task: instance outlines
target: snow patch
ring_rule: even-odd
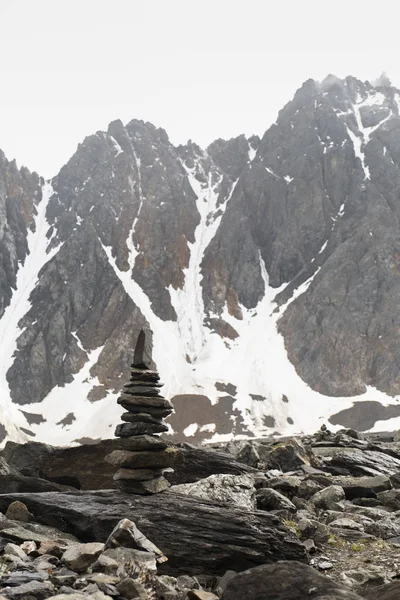
[[[200,428],[200,432],[212,432],[212,433],[216,431],[216,424],[214,423],[209,423],[204,425]]]
[[[115,426],[120,419],[123,409],[116,402],[119,394],[110,393],[103,399],[91,403],[87,397],[92,388],[99,384],[98,377],[91,377],[90,370],[96,364],[103,349],[102,346],[87,353],[87,360],[79,372],[75,374],[72,382],[67,384],[63,387],[56,387],[39,403],[29,405],[29,410],[39,411],[46,417],[46,422],[29,426],[39,439],[55,445],[68,445],[83,437],[96,439],[109,437],[113,432],[109,425]],[[61,427],[56,425],[70,413],[74,414],[75,420],[72,425]]]
[[[116,154],[114,155],[114,159],[115,158],[124,152],[122,148],[113,136],[110,136],[110,140],[111,140],[116,151]]]
[[[368,95],[366,99],[362,100],[359,94],[355,104],[352,105],[352,110],[342,114],[347,115],[353,113],[356,119],[358,131],[359,135],[355,134],[346,123],[347,132],[353,144],[355,154],[361,161],[365,179],[370,179],[370,173],[369,168],[365,162],[365,148],[374,132],[393,116],[392,110],[390,110],[388,115],[380,121],[377,125],[370,127],[364,127],[361,120],[360,109],[365,106],[383,105],[386,99],[383,93],[374,91],[374,92]]]
[[[142,210],[145,198],[143,193],[141,181],[141,162],[134,149],[132,145],[132,150],[136,166],[138,177],[137,184],[137,188],[139,196],[139,203],[140,201],[138,212],[132,224],[132,226],[127,238],[126,243],[128,249],[129,255],[128,262],[131,269],[135,268],[134,267],[136,258],[139,252],[139,251],[135,245],[134,239],[135,237],[135,229]],[[134,183],[130,177],[129,182],[132,191],[134,189]]]
[[[326,248],[328,244],[328,239],[323,245],[319,251],[318,254],[322,254],[323,252]]]
[[[183,434],[187,437],[193,436],[193,435],[198,431],[199,427],[197,423],[192,423],[194,424],[191,424],[183,430]]]
[[[280,179],[282,178],[273,171],[269,168],[268,167],[264,167],[266,171],[275,177],[279,179]]]
[[[222,174],[214,184],[212,178],[212,170],[207,175],[199,162],[190,170],[182,161],[182,165],[185,170],[191,187],[197,198],[196,204],[200,217],[200,222],[195,231],[195,239],[193,243],[188,243],[190,251],[190,258],[188,268],[183,271],[185,279],[183,288],[175,290],[171,285],[169,289],[170,297],[178,317],[177,325],[185,354],[191,362],[195,361],[200,354],[208,336],[208,330],[204,325],[204,306],[201,283],[203,278],[201,271],[201,264],[206,250],[216,233],[224,213],[238,181],[234,182],[229,195],[224,203],[218,205],[219,195],[219,187],[222,180]],[[196,171],[202,172],[202,180],[207,179],[207,184],[202,184],[196,177]]]
[[[254,159],[256,155],[257,151],[256,149],[252,148],[250,144],[249,145],[248,155],[249,157],[249,162],[252,162]]]

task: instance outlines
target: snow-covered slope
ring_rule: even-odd
[[[11,296],[11,302],[6,309],[0,322],[0,396],[1,400],[0,409],[0,421],[6,429],[11,438],[20,441],[25,438],[19,427],[24,426],[26,422],[21,413],[13,403],[11,398],[9,382],[7,380],[7,373],[13,361],[14,352],[17,348],[17,340],[21,332],[19,325],[20,320],[30,308],[30,295],[36,284],[39,276],[39,272],[56,251],[48,252],[49,240],[46,236],[49,226],[46,220],[46,210],[52,190],[51,184],[47,183],[43,187],[42,199],[38,207],[34,229],[28,232],[27,240],[29,253],[24,262],[19,267],[17,274],[16,288]]]
[[[399,91],[388,85],[376,87],[349,77],[343,81],[331,76],[321,83],[306,82],[261,140],[241,136],[229,141],[217,140],[205,152],[192,143],[175,149],[164,131],[136,120],[124,127],[120,122],[86,139],[53,182],[45,184],[32,231],[28,235],[29,254],[18,268],[16,288],[0,322],[0,420],[9,438],[20,441],[29,436],[53,444],[67,444],[87,438],[111,437],[121,414],[115,400],[126,379],[138,331],[144,326],[153,336],[153,357],[164,383],[163,393],[175,403],[176,411],[170,419],[170,434],[174,439],[219,440],[239,436],[313,431],[332,418],[331,428],[349,424],[371,427],[371,414],[366,419],[352,406],[374,407],[374,429],[396,428],[400,417],[400,375],[397,368],[398,301],[400,297],[400,202],[397,191],[400,180],[400,142]]]

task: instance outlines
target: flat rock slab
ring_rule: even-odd
[[[371,451],[367,450],[363,451],[351,452],[347,449],[333,456],[330,462],[325,465],[326,470],[338,475],[367,476],[392,475],[400,471],[400,460],[382,452]]]
[[[172,466],[174,463],[175,456],[178,452],[178,450],[172,447],[165,450],[147,451],[140,451],[136,452],[132,451],[126,451],[116,450],[106,457],[106,461],[118,467],[133,469],[164,468]]]
[[[363,476],[359,477],[343,476],[333,477],[332,484],[341,486],[344,490],[347,499],[353,500],[352,499],[360,497],[376,497],[377,493],[392,489],[392,485],[389,477],[384,475],[377,476]]]
[[[228,569],[240,571],[262,564],[283,560],[305,560],[305,550],[298,540],[280,521],[276,516],[260,511],[250,511],[232,508],[217,503],[175,493],[169,490],[155,496],[135,496],[112,490],[93,492],[50,492],[38,494],[12,494],[0,495],[0,511],[6,510],[10,502],[17,500],[24,502],[37,521],[71,533],[83,542],[104,541],[122,518],[130,518],[148,539],[159,547],[169,560],[159,567],[163,572],[177,574],[222,574]]]
[[[141,435],[151,435],[168,431],[168,427],[160,422],[126,422],[121,424],[118,424],[115,431],[115,435],[119,437],[127,437]]]
[[[138,407],[143,407],[166,409],[173,409],[173,405],[167,400],[163,397],[149,397],[131,394],[126,391],[122,393],[117,401],[117,403],[122,405],[127,404]]]
[[[58,529],[37,523],[22,523],[6,519],[0,522],[0,535],[8,539],[13,539],[17,544],[26,541],[34,541],[39,543],[43,542],[52,541],[66,546],[80,541],[76,537],[68,533],[63,532]]]

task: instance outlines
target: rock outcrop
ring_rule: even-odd
[[[58,484],[69,486],[77,489],[88,490],[110,489],[116,486],[113,477],[115,473],[115,466],[105,460],[106,456],[117,450],[122,451],[129,450],[130,439],[122,438],[109,440],[105,440],[92,444],[83,444],[79,446],[64,448],[54,447],[34,442],[19,444],[8,442],[0,454],[12,470],[19,475],[32,479],[39,478]],[[257,473],[255,469],[234,459],[232,455],[228,453],[200,447],[196,447],[189,444],[180,444],[176,445],[166,442],[165,447],[173,449],[173,472],[167,471],[164,475],[172,485],[190,483],[203,479],[214,474],[227,474],[238,475],[250,473]],[[159,447],[164,447],[163,441],[159,440]],[[9,491],[28,491],[21,489]],[[78,470],[75,465],[80,465]]]
[[[222,574],[228,569],[240,570],[279,559],[305,559],[305,550],[299,541],[276,517],[265,512],[243,510],[177,493],[172,490],[165,491],[162,495],[139,496],[113,491],[85,492],[78,493],[6,494],[0,495],[0,510],[4,510],[11,502],[18,500],[24,503],[38,522],[60,528],[66,528],[82,541],[105,541],[122,515],[136,523],[141,532],[161,549],[169,559],[161,568],[166,572],[179,574],[192,573]]]

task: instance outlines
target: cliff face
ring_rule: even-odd
[[[41,189],[39,178],[36,173],[31,174],[26,168],[18,169],[15,161],[9,162],[0,150],[0,318],[4,313],[5,308],[9,305],[13,290],[16,286],[16,277],[18,269],[18,264],[24,262],[28,251],[27,235],[29,231],[34,230],[36,207],[41,199]]]
[[[400,210],[400,92],[386,83],[377,87],[350,77],[342,81],[330,75],[320,84],[310,80],[301,87],[262,138],[216,140],[204,151],[192,142],[175,148],[164,131],[141,121],[111,123],[107,131],[87,137],[54,180],[47,183],[0,157],[0,324],[8,342],[2,345],[2,420],[7,434],[18,439],[29,433],[47,442],[109,436],[119,416],[115,399],[128,375],[133,349],[140,327],[153,332],[153,356],[165,384],[164,392],[179,409],[170,421],[174,438],[202,439],[214,436],[311,429],[324,419],[362,399],[393,403],[400,394],[399,312]]]

